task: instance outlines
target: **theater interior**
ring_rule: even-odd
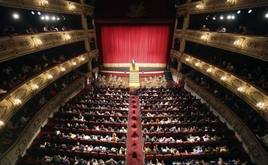
[[[268,0],[0,0],[0,165],[268,165]]]

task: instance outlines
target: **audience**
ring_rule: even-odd
[[[80,55],[85,52],[84,48],[84,44],[83,42],[80,42],[76,43],[62,46],[31,54],[31,55],[18,58],[5,62],[1,63],[0,70],[0,79],[2,80],[0,83],[0,96],[5,94],[14,88],[28,79],[52,67],[65,61]],[[65,52],[64,54],[61,52]]]
[[[214,95],[218,98],[224,101],[225,104],[243,120],[245,124],[247,124],[251,130],[255,133],[257,138],[262,142],[264,146],[268,147],[268,126],[266,121],[254,110],[237,96],[230,91],[226,89],[222,86],[209,78],[206,76],[184,65],[182,70],[187,76],[188,77],[196,82],[201,86],[212,93]]]
[[[227,51],[220,49],[198,44],[191,42],[186,42],[186,46],[185,53],[186,53],[198,58],[218,67],[223,69],[235,75],[237,75],[243,79],[250,82],[258,87],[263,89],[264,91],[268,92],[268,71],[267,62],[252,58],[247,56],[232,52]],[[243,61],[241,64],[241,59],[243,59]]]
[[[9,121],[1,134],[0,139],[1,143],[0,148],[1,148],[0,153],[3,153],[6,149],[12,145],[28,123],[41,108],[52,98],[65,88],[69,84],[71,84],[74,80],[78,78],[80,76],[75,72],[71,72],[47,87],[41,92],[36,96],[34,97],[19,110],[19,112],[14,115]]]
[[[122,77],[114,75],[110,75],[108,76],[104,75],[100,75],[97,80],[96,85],[100,87],[104,87],[119,88],[128,88],[129,86],[128,78],[126,77]]]
[[[141,78],[141,87],[144,88],[155,88],[166,87],[167,83],[167,82],[164,75],[160,75],[162,76],[153,76]]]

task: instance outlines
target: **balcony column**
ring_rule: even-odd
[[[185,38],[186,30],[188,29],[190,21],[190,12],[189,9],[184,17],[182,32],[182,36],[180,40],[180,48],[179,52],[182,53],[184,53],[186,42]],[[182,64],[181,65],[181,61],[178,61],[178,66],[177,70],[180,72]],[[191,2],[191,0],[187,0],[187,3],[190,4]]]
[[[89,31],[88,26],[86,13],[83,12],[81,16],[81,20],[83,29],[86,34],[87,34],[87,38],[85,40],[85,48],[87,52],[90,52],[91,51],[90,46],[90,42]],[[92,60],[89,60],[88,65],[88,72],[92,72],[92,63],[91,65]],[[80,3],[83,5],[85,5],[85,0],[80,0]]]

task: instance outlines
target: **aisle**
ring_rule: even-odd
[[[141,123],[140,114],[139,101],[139,97],[134,95],[131,95],[130,97],[128,119],[128,124],[127,143],[127,164],[136,165],[143,165],[143,161],[144,161],[143,157],[143,153],[142,146],[143,148],[142,141],[142,134]]]

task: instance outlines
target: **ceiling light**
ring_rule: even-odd
[[[220,16],[220,20],[224,20],[224,16]]]
[[[57,21],[61,20],[60,19],[60,17],[57,17]]]
[[[51,18],[52,21],[55,21],[56,19],[55,15],[54,17],[53,15]]]
[[[38,15],[41,15],[41,12],[37,12]]]
[[[47,14],[45,17],[45,20],[49,21],[50,19],[50,18]]]
[[[35,12],[33,11],[30,12],[32,13],[30,14],[35,15]]]
[[[17,13],[13,13],[12,15],[13,19],[18,20],[20,17],[21,16]]]
[[[239,10],[238,9],[237,14],[240,14],[241,12],[241,10]]]
[[[265,18],[268,18],[268,11],[265,15]]]
[[[216,20],[216,17],[214,15],[213,20]]]
[[[45,20],[45,17],[43,16],[40,17],[41,20]]]
[[[252,13],[252,9],[250,9],[249,11],[248,9],[248,14]]]

